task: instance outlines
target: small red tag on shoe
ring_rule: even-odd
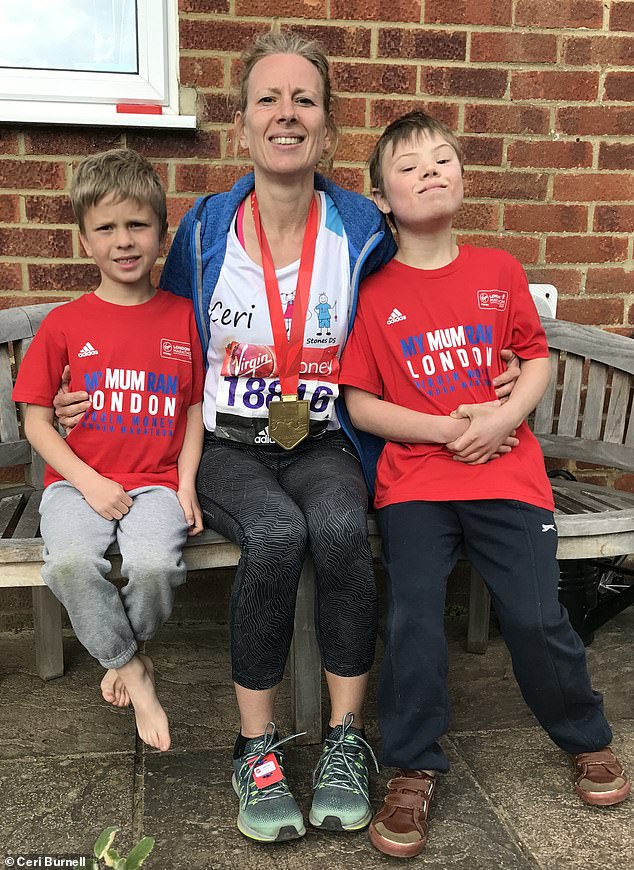
[[[253,778],[257,787],[261,789],[278,782],[283,779],[283,774],[278,762],[277,758],[274,753],[269,753],[261,759],[257,765],[253,766],[254,762],[250,763],[253,769]]]

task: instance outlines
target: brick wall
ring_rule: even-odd
[[[354,189],[369,192],[364,163],[377,131],[400,112],[422,105],[458,131],[467,154],[466,203],[457,223],[461,239],[505,247],[522,261],[532,280],[554,283],[560,291],[559,316],[630,333],[634,322],[634,0],[393,0],[390,4],[369,0],[180,0],[181,82],[198,89],[198,132],[157,132],[108,128],[0,126],[0,307],[74,297],[94,282],[94,268],[82,257],[66,196],[73,161],[95,150],[127,144],[149,156],[156,163],[169,193],[170,226],[174,228],[197,194],[226,188],[246,166],[234,156],[231,140],[231,98],[240,51],[256,33],[286,24],[324,43],[332,59],[332,72],[343,134],[334,171],[335,179]]]

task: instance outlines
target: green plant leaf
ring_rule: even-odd
[[[114,868],[114,870],[120,870],[119,864],[121,860],[121,857],[117,851],[111,848],[106,851],[102,857],[107,867]]]
[[[93,851],[96,858],[100,860],[111,846],[116,834],[120,830],[116,827],[107,827],[100,835],[95,843]]]
[[[155,844],[155,839],[151,837],[145,837],[138,842],[128,854],[124,870],[137,870],[144,862],[151,852]]]

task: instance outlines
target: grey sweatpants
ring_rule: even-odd
[[[137,651],[139,642],[151,638],[171,613],[176,588],[185,582],[186,574],[182,553],[188,530],[183,512],[174,490],[160,486],[143,487],[129,491],[134,503],[121,520],[106,520],[90,507],[79,491],[66,481],[52,483],[45,491],[40,505],[41,531],[44,542],[43,580],[66,609],[77,638],[87,650],[104,668],[118,668],[130,661]],[[105,578],[111,566],[105,555],[107,549],[116,539],[122,558],[122,574],[129,582],[120,590]]]

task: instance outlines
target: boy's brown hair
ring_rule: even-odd
[[[382,163],[387,148],[391,145],[393,150],[402,142],[412,140],[425,135],[436,134],[443,138],[455,151],[462,170],[464,166],[462,149],[455,135],[445,124],[422,111],[414,110],[396,119],[388,125],[376,143],[369,160],[369,167],[372,189],[384,195]]]
[[[122,148],[102,152],[88,157],[81,161],[73,176],[70,188],[70,198],[74,213],[81,232],[85,232],[85,216],[88,209],[97,204],[104,198],[111,195],[118,201],[128,199],[134,200],[141,204],[150,206],[158,217],[160,241],[164,240],[168,229],[167,217],[166,194],[158,174],[148,160],[132,149]]]

